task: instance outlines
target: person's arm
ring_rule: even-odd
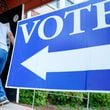
[[[8,32],[8,36],[10,40],[10,41],[14,46],[14,37],[12,32]]]

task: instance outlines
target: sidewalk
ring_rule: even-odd
[[[36,109],[32,109],[31,107],[28,107],[21,105],[13,103],[11,103],[4,105],[0,106],[0,110],[34,110]]]

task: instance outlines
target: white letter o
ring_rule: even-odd
[[[39,26],[38,30],[38,34],[41,39],[45,40],[49,40],[54,38],[60,34],[62,30],[63,26],[63,21],[61,17],[57,16],[51,16],[43,20]],[[52,19],[53,18],[55,20],[57,25],[56,26],[56,32],[54,33],[55,34],[50,37],[45,36],[44,29],[45,24],[47,20]],[[51,24],[50,25],[51,27]]]

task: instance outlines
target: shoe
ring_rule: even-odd
[[[0,98],[0,105],[8,104],[9,103],[9,99],[8,101],[7,97],[4,97]]]

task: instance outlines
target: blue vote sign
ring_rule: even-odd
[[[92,0],[90,1],[75,5],[59,10],[46,14],[23,20],[18,22],[15,44],[7,81],[6,86],[11,87],[27,88],[45,90],[73,91],[110,91],[110,0]]]

